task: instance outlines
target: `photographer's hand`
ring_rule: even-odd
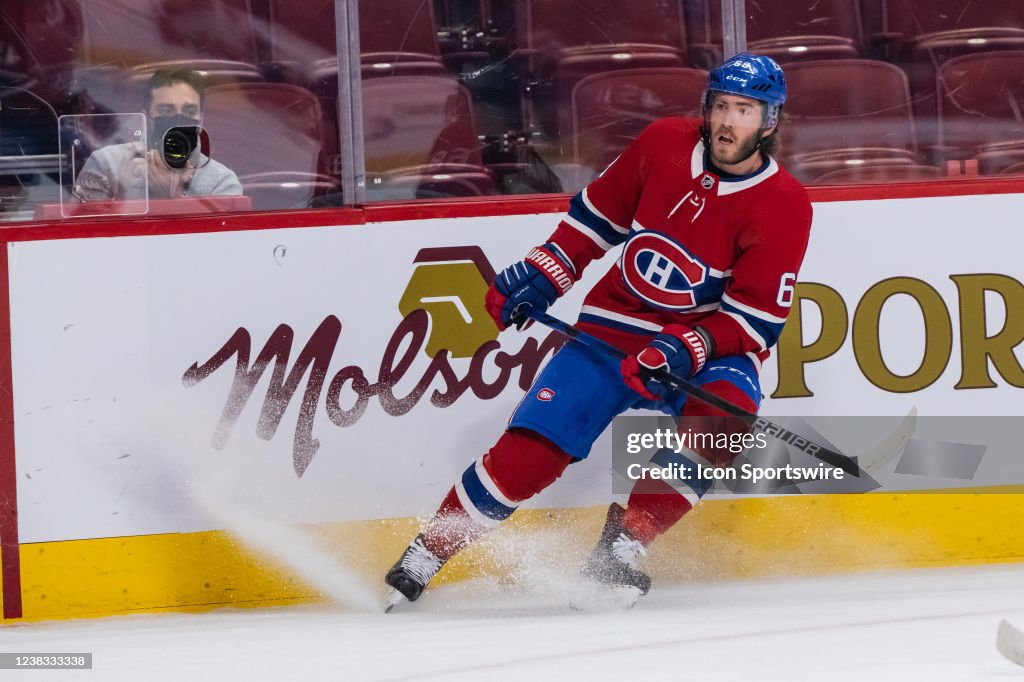
[[[195,169],[188,167],[179,170],[167,166],[160,152],[156,150],[151,150],[147,152],[149,183],[149,193],[151,198],[176,198],[182,196],[185,188],[192,178]]]

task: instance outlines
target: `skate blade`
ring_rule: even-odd
[[[638,588],[630,586],[611,586],[594,583],[577,595],[568,603],[571,610],[583,612],[621,611],[633,608],[643,595],[642,591]]]
[[[385,597],[385,605],[384,612],[389,613],[397,606],[403,602],[409,601],[397,590],[393,588],[389,588],[386,596]]]

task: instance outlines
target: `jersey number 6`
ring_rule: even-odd
[[[792,305],[796,280],[796,273],[787,272],[782,275],[780,279],[779,291],[777,297],[777,303],[780,307],[784,307],[788,308]]]

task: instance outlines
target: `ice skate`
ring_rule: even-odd
[[[386,599],[385,612],[389,612],[404,599],[410,602],[416,601],[421,595],[426,586],[445,563],[424,546],[422,534],[419,534],[385,576],[385,583],[391,588]]]
[[[600,539],[581,569],[581,574],[593,582],[611,589],[616,605],[629,607],[649,591],[651,582],[650,577],[636,567],[637,557],[647,555],[642,543],[631,536],[621,524],[625,509],[616,503],[611,503]],[[588,600],[593,604],[593,598],[572,604],[575,609],[579,607]]]

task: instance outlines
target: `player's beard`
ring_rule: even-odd
[[[732,165],[746,160],[756,151],[759,141],[759,131],[752,133],[745,139],[739,140],[734,132],[725,132],[723,128],[719,128],[711,138],[711,148],[710,152],[712,160],[716,165]],[[734,151],[726,156],[722,156],[715,150],[718,144],[718,137],[724,134],[731,138],[735,142],[731,147]]]

